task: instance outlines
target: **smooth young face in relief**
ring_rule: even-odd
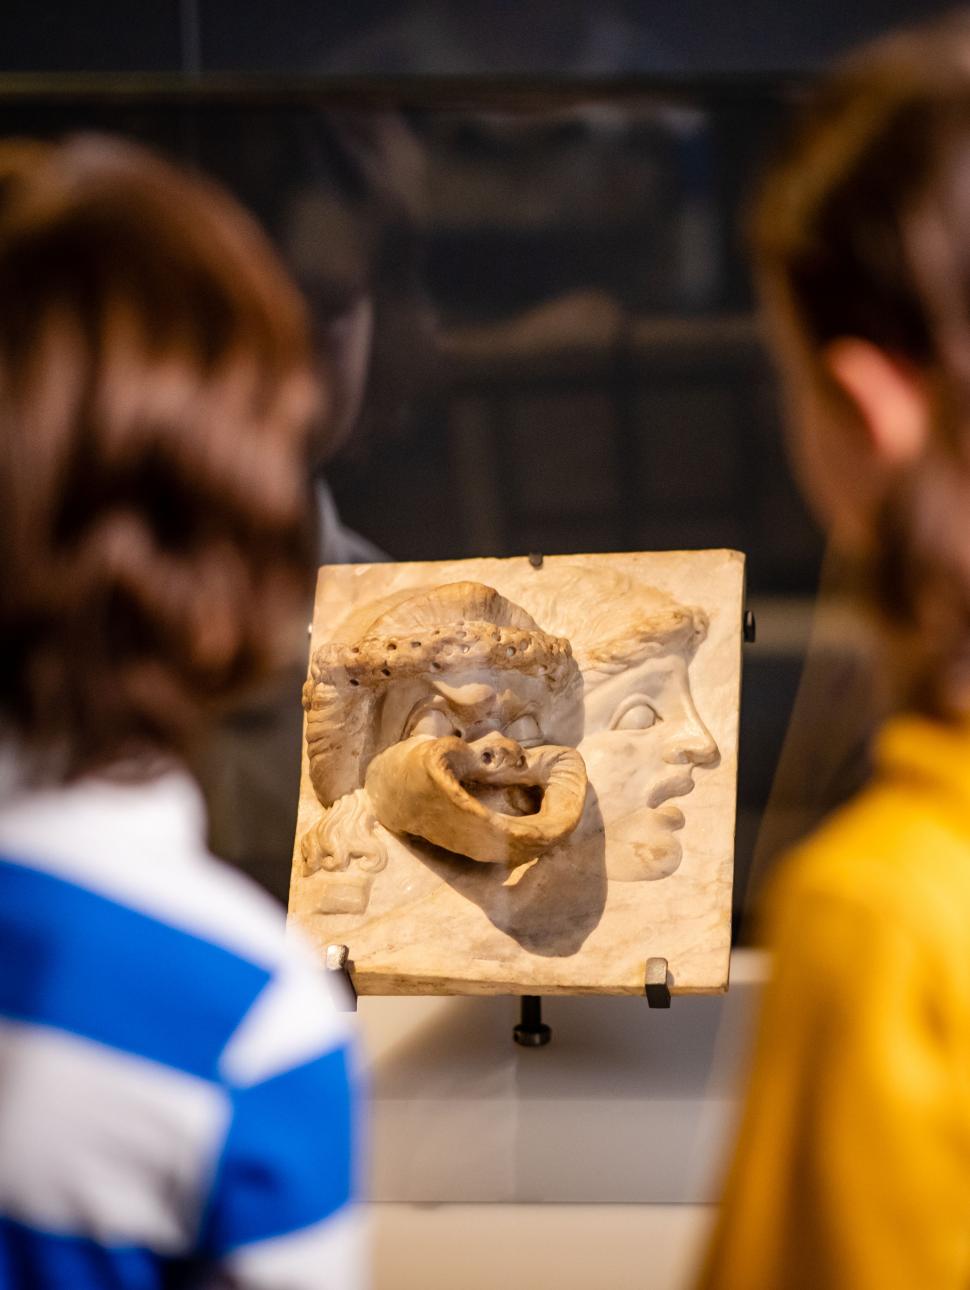
[[[674,832],[683,826],[684,816],[671,800],[693,791],[695,767],[714,764],[718,757],[717,744],[698,713],[690,691],[687,662],[677,652],[651,657],[592,688],[586,699],[587,732],[580,746],[605,824],[608,841],[607,868],[610,878],[629,880],[660,877],[672,871],[680,860],[681,848]]]

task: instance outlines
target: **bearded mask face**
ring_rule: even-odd
[[[545,634],[526,612],[481,583],[459,583],[398,594],[352,615],[334,640],[315,654],[304,694],[310,774],[316,795],[329,812],[303,843],[307,866],[343,870],[380,827],[399,836],[412,836],[476,861],[511,864],[538,857],[567,839],[582,817],[587,785],[584,763],[575,748],[582,735],[582,682],[567,639]],[[350,819],[347,855],[341,854],[340,830],[330,824],[334,810]],[[342,799],[364,795],[367,804],[349,812]]]

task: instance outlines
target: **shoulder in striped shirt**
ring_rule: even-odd
[[[283,940],[282,916],[267,896],[204,853],[204,814],[197,791],[188,779],[173,773],[144,786],[92,782],[57,790],[7,795],[0,803],[0,1286],[147,1288],[187,1282],[207,1266],[237,1287],[354,1288],[362,1284],[359,1220],[354,1206],[356,1141],[353,1057],[345,1025],[326,980],[297,944]]]

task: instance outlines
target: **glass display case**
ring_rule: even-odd
[[[477,77],[248,76],[228,73],[197,78],[164,75],[0,78],[0,132],[45,137],[92,129],[134,137],[210,174],[234,191],[269,231],[308,298],[332,406],[332,432],[319,466],[322,560],[422,560],[724,547],[743,550],[759,641],[745,650],[734,909],[736,937],[743,943],[752,858],[802,669],[821,558],[821,543],[796,493],[783,450],[774,377],[760,343],[744,249],[745,196],[798,91],[791,78]],[[616,1269],[605,1254],[587,1265],[584,1284],[639,1285],[644,1235],[666,1224],[655,1288],[679,1285],[711,1193],[712,1172],[733,1108],[731,1088],[763,966],[741,952],[727,1000],[678,1000],[670,1014],[648,1014],[644,1001],[557,999],[549,1011],[555,1042],[539,1053],[512,1046],[512,999],[366,999],[360,1007],[374,1087],[372,1191],[378,1206],[378,1284],[477,1287],[466,1264],[507,1239],[524,1251],[505,1283],[514,1285],[573,1284],[562,1262],[583,1230],[588,1252],[610,1230]],[[213,844],[281,897],[287,889],[299,767],[299,676],[284,721],[251,712],[239,730],[234,775],[217,785]],[[466,1208],[448,1218],[404,1205],[495,1205],[488,1221]],[[567,1205],[586,1208],[555,1229],[539,1206]],[[524,1236],[523,1223],[557,1249],[543,1259]],[[435,1272],[418,1261],[423,1240],[443,1251]],[[622,1205],[659,1206],[631,1225]],[[775,797],[776,814],[800,808]]]
[[[766,77],[668,82],[646,78],[271,78],[222,74],[198,80],[158,76],[7,78],[0,99],[2,133],[48,136],[82,130],[120,132],[156,146],[228,184],[267,227],[312,302],[323,363],[331,363],[337,426],[324,472],[330,491],[325,511],[395,560],[735,546],[748,556],[749,597],[760,624],[760,642],[745,661],[735,913],[740,921],[753,849],[797,683],[821,553],[819,541],[793,486],[783,451],[773,377],[760,345],[744,251],[745,196],[797,92],[792,80]],[[262,875],[285,861],[269,853],[251,866]]]

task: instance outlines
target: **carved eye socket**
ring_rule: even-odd
[[[427,709],[412,724],[408,732],[408,736],[424,735],[438,738],[455,734],[454,723],[445,711],[434,709]]]
[[[659,719],[657,713],[650,705],[639,700],[627,706],[614,720],[611,727],[615,730],[625,730],[640,731],[650,729]]]
[[[526,747],[540,745],[544,740],[543,735],[535,718],[530,715],[525,715],[518,718],[507,726],[504,732],[506,736]]]

